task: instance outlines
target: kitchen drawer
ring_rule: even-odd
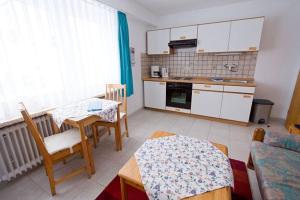
[[[241,93],[246,93],[253,94],[255,91],[255,87],[251,87],[235,86],[224,86],[224,92],[228,92]]]
[[[202,90],[217,91],[223,91],[223,87],[224,87],[223,85],[219,85],[203,84],[193,84],[193,89]]]
[[[188,109],[179,108],[171,107],[170,107],[166,106],[166,110],[178,112],[191,114],[190,113],[192,112]]]

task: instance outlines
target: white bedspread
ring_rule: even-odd
[[[210,191],[227,186],[233,186],[233,176],[231,167],[227,156],[209,142],[205,140],[199,140],[194,138],[178,135],[175,136],[163,137],[155,139],[149,139],[138,149],[135,155],[140,172],[143,184],[147,194],[150,200],[176,200],[200,194],[205,192]]]

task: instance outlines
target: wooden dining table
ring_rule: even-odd
[[[126,200],[128,199],[127,194],[127,189],[126,185],[129,185],[137,189],[145,192],[145,189],[143,184],[142,181],[139,168],[136,161],[135,156],[132,156],[124,165],[120,170],[119,169],[118,175],[120,178],[121,194],[121,198],[122,200]],[[225,187],[211,191],[203,193],[202,194],[190,197],[184,198],[184,200],[231,200],[231,189],[228,185],[228,187]],[[151,135],[150,139],[163,137],[175,135],[176,134],[160,131],[156,131]],[[215,143],[211,143],[225,154],[227,157],[228,155],[228,148],[224,145]]]
[[[63,121],[64,124],[69,125],[75,128],[78,128],[80,133],[83,152],[83,156],[87,165],[87,170],[89,175],[91,175],[95,173],[94,159],[91,153],[89,153],[87,145],[85,141],[86,135],[85,127],[91,125],[97,121],[105,120],[100,116],[94,113],[88,114],[79,114],[80,112],[76,115],[67,117]],[[116,146],[116,150],[118,151],[122,149],[120,122],[117,123],[119,127],[115,134]],[[114,114],[120,115],[120,107],[122,103],[120,102],[115,102],[116,106],[116,113]],[[50,111],[46,112],[53,118],[56,111],[56,109]],[[65,110],[63,109],[67,110],[68,105],[59,108],[61,113]],[[103,99],[99,99],[99,101],[108,101]],[[74,107],[75,109],[76,107],[76,103],[73,103]],[[58,130],[54,130],[54,132],[61,132]],[[57,125],[56,128],[60,127],[60,124]]]

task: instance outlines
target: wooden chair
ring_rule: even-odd
[[[117,101],[122,103],[119,109],[120,113],[115,116],[115,122],[99,121],[95,123],[94,123],[92,127],[93,129],[94,147],[96,147],[96,143],[99,142],[99,137],[98,126],[102,126],[107,127],[109,135],[111,135],[110,127],[114,127],[116,133],[116,131],[120,131],[122,130],[118,130],[118,120],[123,120],[124,118],[125,124],[125,133],[121,136],[126,135],[126,137],[129,137],[128,127],[127,106],[126,89],[126,85],[116,84],[107,84],[106,87],[105,99],[110,100]]]
[[[70,178],[83,172],[87,169],[87,166],[84,166],[78,169],[74,170],[67,174],[61,177],[56,180],[54,179],[53,166],[56,163],[62,161],[65,163],[65,159],[74,154],[79,153],[83,156],[82,147],[82,142],[80,134],[78,129],[72,129],[43,138],[39,132],[36,125],[33,121],[23,104],[21,102],[21,113],[29,130],[35,141],[42,156],[43,156],[45,169],[49,180],[52,195],[56,194],[55,186],[60,183]],[[91,156],[91,148],[88,141],[87,136],[85,141],[88,148],[89,155]],[[54,132],[60,129],[52,122],[52,126],[55,126]]]

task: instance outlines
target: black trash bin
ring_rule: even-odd
[[[269,122],[270,114],[271,114],[272,106],[275,104],[271,101],[266,99],[253,99],[252,108],[251,110],[250,121],[256,123],[260,124],[264,124]]]

